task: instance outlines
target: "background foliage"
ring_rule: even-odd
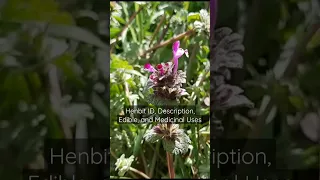
[[[320,116],[319,111],[319,80],[320,40],[319,1],[313,0],[273,0],[263,1],[241,0],[218,1],[218,15],[216,28],[228,27],[242,35],[245,49],[243,56],[245,69],[232,71],[232,78],[228,83],[244,88],[246,96],[255,104],[255,108],[237,107],[216,114],[224,128],[224,132],[217,136],[221,138],[248,138],[263,139],[274,138],[277,142],[277,167],[283,169],[319,169]],[[304,177],[319,179],[307,172]],[[287,171],[290,177],[293,172]]]
[[[1,1],[0,18],[0,93],[0,175],[1,179],[21,179],[21,168],[44,169],[42,151],[44,138],[53,138],[57,139],[68,138],[107,138],[109,134],[108,120],[109,116],[108,74],[109,72],[107,47],[109,43],[107,20],[107,9],[110,5],[103,1],[89,1],[83,0],[79,1],[29,0],[7,0]]]
[[[149,176],[155,178],[168,177],[167,172],[166,154],[162,147],[161,142],[152,144],[144,142],[142,137],[146,131],[152,127],[152,124],[135,125],[133,124],[117,124],[117,115],[123,114],[123,107],[131,105],[147,105],[146,98],[142,92],[149,74],[143,70],[144,64],[149,63],[153,65],[163,62],[171,61],[172,57],[172,45],[176,40],[180,40],[181,44],[181,48],[187,48],[191,58],[182,57],[179,61],[179,68],[187,73],[187,79],[186,90],[191,95],[185,98],[184,104],[191,105],[196,105],[198,109],[202,109],[202,114],[208,114],[209,110],[208,106],[209,92],[209,44],[209,6],[208,2],[122,2],[118,3],[112,3],[112,10],[110,26],[111,60],[111,70],[110,74],[111,82],[110,94],[111,102],[111,130],[111,176],[118,176],[114,165],[117,159],[124,153],[127,157],[132,155],[136,158],[131,167],[143,172]],[[208,121],[198,125],[181,125],[182,128],[186,130],[192,142],[189,152],[181,156],[175,156],[176,178],[209,177],[209,138],[210,126]],[[125,176],[128,177],[141,177],[129,171]]]

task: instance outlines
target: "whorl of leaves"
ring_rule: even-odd
[[[183,129],[180,129],[178,124],[172,124],[168,128],[168,124],[158,124],[158,125],[149,130],[145,133],[144,137],[147,142],[149,142],[153,143],[159,140],[162,140],[164,148],[166,151],[177,155],[178,154],[183,154],[187,152],[188,150],[189,145],[191,141],[187,134],[185,133]]]

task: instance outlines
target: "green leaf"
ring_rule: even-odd
[[[109,117],[109,109],[105,104],[103,101],[96,93],[92,93],[91,100],[92,105],[95,109],[99,111],[99,113],[105,117]]]
[[[204,45],[205,46],[202,46],[203,51],[207,54],[211,51],[210,50],[208,46]]]
[[[303,74],[301,76],[299,79],[300,83],[300,87],[305,93],[313,96],[317,98],[318,99],[320,99],[320,93],[319,95],[320,86],[318,77],[320,76],[320,65],[313,65],[310,69]]]
[[[140,151],[143,138],[144,134],[144,133],[143,131],[139,131],[138,136],[137,135],[134,141],[133,155],[136,157],[137,157]]]
[[[97,13],[92,11],[86,10],[80,10],[77,14],[77,18],[87,17],[93,19],[93,20],[98,21],[99,19],[99,17]]]
[[[51,24],[48,26],[47,33],[50,35],[55,37],[59,37],[66,38],[82,42],[87,43],[93,45],[102,49],[107,49],[108,46],[103,42],[96,36],[90,32],[86,30],[79,27],[73,26],[63,25]]]
[[[290,103],[298,110],[303,110],[305,107],[304,102],[302,98],[303,97],[294,96],[290,96],[289,99]]]
[[[107,45],[96,36],[92,33],[82,28],[75,26],[66,25],[58,24],[49,24],[45,22],[37,21],[25,21],[27,22],[19,21],[4,21],[5,23],[22,24],[29,25],[30,27],[34,26],[35,27],[41,27],[46,28],[46,32],[51,36],[61,38],[65,38],[86,43],[98,47],[102,49],[107,49],[108,47]]]
[[[3,83],[3,87],[6,93],[1,95],[4,97],[10,99],[11,102],[14,102],[15,100],[19,100],[31,101],[31,93],[29,87],[28,89],[28,84],[24,76],[20,74],[13,73],[6,76],[6,77]]]
[[[200,20],[201,19],[200,14],[201,13],[189,13],[187,19],[188,22],[197,21],[195,20]]]
[[[113,15],[112,17],[116,19],[119,23],[125,25],[126,23],[126,22],[122,17]]]
[[[0,20],[0,36],[7,35],[7,33],[8,33],[18,30],[20,27],[21,29],[21,24],[13,22],[8,22]]]
[[[126,59],[133,59],[137,57],[138,56],[140,44],[135,42],[130,42],[132,43],[129,43],[127,48],[125,49],[124,50]]]
[[[121,30],[122,29],[113,27],[111,28],[110,29],[110,39],[112,39],[116,37],[121,31]]]
[[[59,11],[59,7],[58,3],[53,0],[46,0],[45,3],[41,0],[27,0],[29,1],[21,0],[11,0],[6,2],[6,3],[2,8],[2,17],[0,18],[7,20],[14,20],[23,21],[30,20],[43,21],[60,24],[66,24],[70,25],[74,24],[74,21],[72,17],[69,13]]]
[[[72,66],[70,66],[72,62],[73,58],[72,54],[68,53],[65,53],[61,55],[54,60],[54,64],[58,66],[57,67],[61,69],[66,77],[72,79],[77,79],[77,76],[72,68]]]
[[[138,71],[134,70],[126,70],[127,73],[135,75],[142,77],[146,77]]]
[[[312,38],[307,45],[307,50],[309,50],[313,49],[318,46],[320,45],[320,29],[319,29]]]
[[[152,15],[150,19],[149,18],[150,23],[154,23],[154,22],[156,19],[164,14],[164,11],[159,11],[157,12],[156,12]]]
[[[121,58],[113,54],[112,56],[111,54],[111,59],[112,59],[110,67],[110,71],[112,72],[118,69],[123,69],[132,70],[133,68],[127,61],[120,59]]]
[[[40,76],[38,73],[34,72],[30,72],[28,75],[28,79],[29,78],[31,82],[29,83],[32,83],[32,86],[34,90],[41,90],[41,85],[42,85],[41,81]]]

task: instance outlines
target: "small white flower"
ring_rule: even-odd
[[[130,170],[131,165],[134,160],[134,156],[132,154],[129,158],[125,158],[125,156],[123,153],[117,160],[115,164],[116,166],[115,170],[117,171],[118,169],[118,175],[120,176],[124,176],[125,173]]]

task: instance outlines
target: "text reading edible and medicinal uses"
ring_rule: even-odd
[[[151,117],[142,118],[130,117],[118,116],[118,123],[133,123],[137,124],[142,123],[154,123],[152,122],[159,123],[173,123],[177,124],[182,123],[180,124],[187,123],[185,124],[192,123],[201,123],[202,121],[202,117],[165,117],[149,116]]]
[[[132,123],[136,124],[143,123],[196,123],[201,123],[203,120],[203,116],[197,115],[195,106],[170,106],[154,107],[138,106],[134,106],[132,107],[125,107],[124,110],[124,115],[119,115],[118,118],[118,123]]]

